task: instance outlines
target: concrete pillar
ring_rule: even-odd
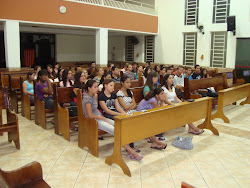
[[[19,23],[18,21],[14,21],[10,20],[5,22],[4,23],[4,36],[5,48],[6,66],[8,68],[17,68],[21,67],[20,56],[20,38]]]
[[[108,29],[104,28],[101,28],[96,31],[96,65],[99,66],[104,67],[102,66],[107,66],[108,60]]]

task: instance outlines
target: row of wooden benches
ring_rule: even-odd
[[[116,163],[123,169],[124,173],[130,176],[131,175],[129,169],[126,164],[122,159],[121,154],[121,146],[133,142],[140,140],[146,137],[170,130],[181,126],[185,124],[205,118],[205,121],[198,128],[203,128],[210,129],[214,134],[219,135],[217,129],[212,126],[211,120],[212,118],[211,113],[212,99],[208,97],[199,99],[194,102],[185,102],[175,105],[174,107],[170,106],[162,107],[150,110],[147,112],[137,112],[132,115],[117,116],[115,119],[114,154],[106,159],[106,163],[109,164]],[[78,111],[78,125],[79,129],[78,136],[78,144],[80,148],[87,147],[93,155],[98,156],[98,125],[95,119],[90,119],[85,117],[82,110],[82,102],[77,103]],[[246,101],[241,104],[250,103],[250,84],[245,84],[243,85],[219,91],[219,101],[226,102],[222,106],[232,103],[243,98],[247,97]],[[36,108],[35,112],[40,113],[47,110],[36,104]],[[211,83],[207,86],[207,80],[203,79],[198,83],[204,82],[205,87],[218,86],[215,84]],[[80,90],[78,90],[77,95],[78,101],[82,101],[82,95]],[[190,80],[189,83],[191,85],[197,81],[195,80]],[[142,87],[137,89],[142,93]],[[69,117],[67,112],[63,117]],[[221,97],[223,92],[223,100],[220,100]],[[56,88],[62,90],[67,88]],[[236,97],[236,93],[240,93]],[[70,93],[72,95],[72,89]],[[58,102],[64,102],[63,100]],[[166,122],[166,116],[168,120]],[[136,122],[136,126],[132,126],[135,124]],[[213,78],[209,79],[212,81]],[[62,122],[65,124],[66,121]]]

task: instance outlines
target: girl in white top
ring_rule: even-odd
[[[173,103],[177,103],[182,102],[177,96],[175,92],[175,89],[173,85],[173,76],[169,74],[168,74],[164,76],[162,86],[163,91],[164,89],[165,96],[165,100],[164,102],[168,104],[173,105]],[[192,134],[198,135],[203,133],[205,131],[202,129],[200,129],[194,126],[193,123],[190,123],[188,124],[189,128],[188,132]]]
[[[124,75],[121,79],[121,83],[122,87],[117,93],[117,95],[119,103],[124,110],[124,111],[128,113],[132,113],[136,112],[136,103],[133,94],[130,90],[129,88],[131,87],[131,79],[126,75]]]
[[[71,70],[67,69],[66,68],[63,72],[62,76],[62,80],[63,81],[59,82],[59,87],[72,87],[74,85],[74,81],[71,80],[72,74]]]
[[[164,92],[166,95],[165,103],[172,105],[174,104],[172,103],[177,103],[182,102],[177,96],[175,92],[175,89],[173,83],[173,75],[168,74],[166,75],[165,75],[163,79],[162,88],[164,91]]]

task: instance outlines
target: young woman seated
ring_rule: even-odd
[[[65,69],[63,72],[62,77],[62,81],[59,82],[59,87],[72,87],[74,85],[74,81],[71,80],[72,75],[72,71],[69,69]]]
[[[137,69],[137,71],[135,73],[136,80],[138,80],[139,78],[140,73],[143,77],[144,70],[142,65],[140,65]]]
[[[98,83],[94,80],[88,80],[85,87],[86,93],[84,94],[82,103],[83,105],[83,110],[86,117],[96,119],[98,123],[98,128],[113,135],[114,135],[114,121],[102,115],[98,109],[97,110],[98,104],[97,99],[98,87]],[[105,80],[104,83],[105,91],[101,94],[103,94],[100,98],[100,103],[103,110],[104,111],[108,112],[103,114],[106,114],[111,113],[112,115],[111,116],[123,114],[125,114],[125,113],[119,106],[117,101],[116,96],[113,92],[114,86],[114,82],[111,80]],[[129,157],[133,159],[140,160],[143,158],[140,154],[136,153],[129,145],[124,145],[123,147],[127,150]],[[115,112],[110,109],[108,109],[108,107],[113,108],[117,107],[120,112]]]
[[[48,78],[49,78],[51,82],[58,82],[59,81],[54,72],[53,69],[52,65],[48,64],[47,66]]]
[[[178,103],[182,102],[177,96],[175,92],[175,89],[173,83],[173,75],[168,74],[164,76],[162,85],[162,89],[163,89],[165,94],[165,98],[164,102],[167,104],[173,105],[174,103]],[[198,135],[203,133],[205,131],[202,129],[200,129],[194,126],[193,123],[189,123],[188,126],[189,126],[189,130],[188,132],[192,134]]]
[[[97,75],[92,79],[94,80],[99,84],[104,73],[104,72],[103,68],[97,68],[96,71],[95,75]]]
[[[118,91],[116,95],[117,95],[119,103],[124,111],[128,113],[131,113],[136,112],[136,103],[132,92],[131,92],[129,88],[131,87],[131,80],[127,75],[123,75],[125,76],[121,77],[121,84],[122,88]]]
[[[151,91],[144,97],[146,98],[142,100],[137,107],[137,111],[147,110],[162,106],[165,99],[164,91],[160,88],[157,88],[152,91]],[[151,148],[156,149],[165,149],[167,145],[161,142],[156,136],[161,137],[163,137],[162,134],[158,134],[160,135],[153,136],[149,139],[152,139],[151,143],[152,142]],[[148,137],[147,140],[149,143]],[[160,139],[163,140],[163,139],[164,138]]]
[[[27,75],[27,80],[24,81],[22,85],[23,87],[23,92],[25,95],[29,95],[30,97],[30,103],[33,104],[34,104],[34,90],[33,83],[35,75],[35,73],[33,72],[28,72]]]
[[[75,76],[75,80],[74,85],[72,96],[74,100],[75,104],[77,104],[77,97],[76,88],[77,88],[81,89],[83,93],[82,93],[84,96],[85,92],[85,85],[87,82],[87,80],[84,73],[81,71],[77,71],[79,72],[76,72]]]
[[[102,77],[98,86],[98,91],[101,92],[103,88],[103,84],[104,80],[109,79],[111,79],[111,74],[107,73],[104,73],[102,76]]]
[[[154,72],[156,71],[151,71],[147,76],[147,78],[143,91],[144,98],[150,91],[152,91],[156,88],[157,88],[158,77],[158,73]]]
[[[133,94],[130,90],[131,83],[131,79],[126,75],[125,75],[121,77],[121,83],[122,87],[117,93],[118,101],[120,105],[124,111],[131,114],[132,113],[136,112],[136,103]],[[135,151],[140,152],[140,150],[135,148],[134,147],[134,143],[130,143],[130,147],[134,149]]]
[[[43,69],[38,72],[38,76],[36,86],[35,85],[36,95],[37,99],[45,102],[45,108],[48,109],[54,109],[54,101],[52,97],[53,91],[50,80],[48,77],[48,73],[47,70]],[[54,123],[54,119],[53,118],[52,123]]]

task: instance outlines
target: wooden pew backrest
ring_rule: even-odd
[[[206,89],[210,87],[213,87],[218,91],[222,89],[226,89],[228,87],[227,84],[226,74],[223,73],[223,75],[210,78],[202,79],[188,80],[188,78],[184,78],[184,99],[189,99],[191,95],[190,92],[195,91],[199,89]]]

